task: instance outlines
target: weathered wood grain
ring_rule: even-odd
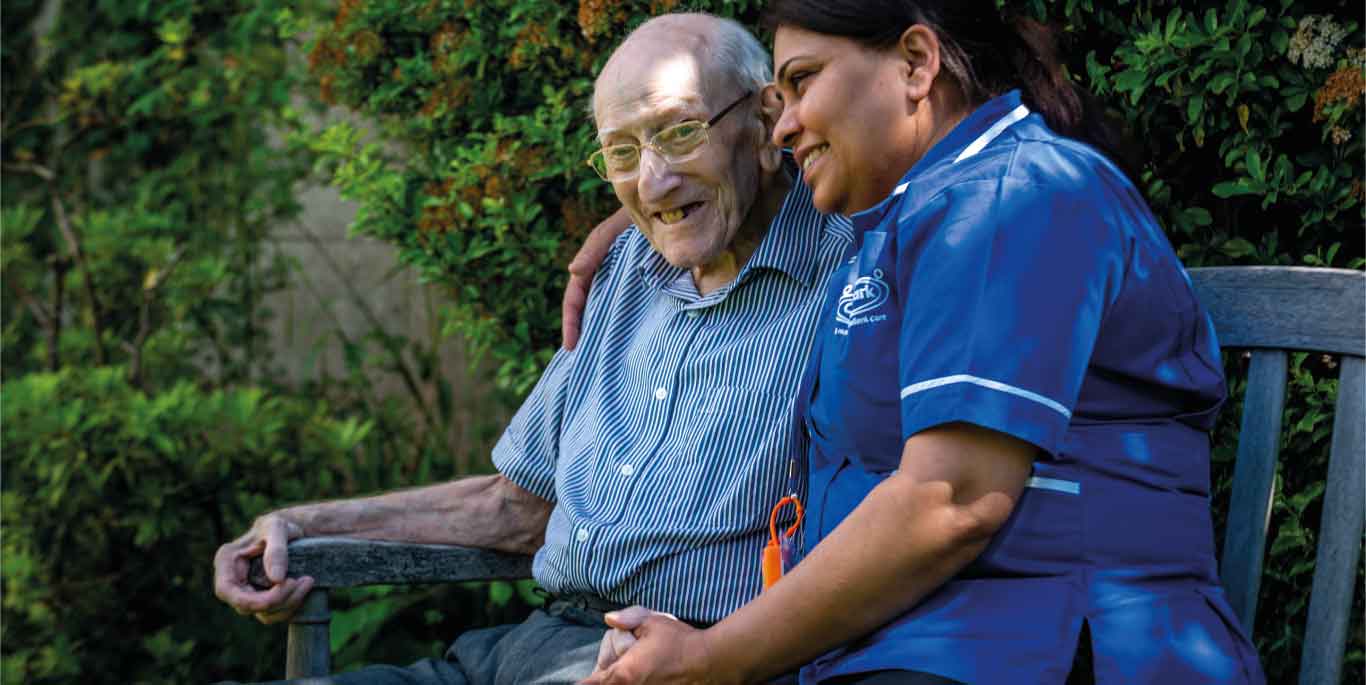
[[[330,653],[330,624],[331,616],[328,604],[328,590],[315,588],[307,597],[297,613],[291,619],[288,630],[286,661],[286,679],[327,676],[331,671]]]
[[[1345,357],[1342,364],[1329,465],[1300,676],[1301,685],[1341,682],[1341,673],[1356,582],[1356,569],[1361,554],[1363,530],[1366,526],[1366,437],[1366,365],[1361,357]]]
[[[1189,269],[1196,295],[1213,317],[1221,346],[1233,348],[1276,348],[1362,355],[1366,330],[1366,273],[1351,270],[1295,267],[1212,267]]]
[[[1287,354],[1280,350],[1255,350],[1251,362],[1239,438],[1229,513],[1220,571],[1222,581],[1231,605],[1245,630],[1251,634],[1255,618],[1279,447],[1287,376]]]
[[[529,578],[531,573],[531,557],[460,546],[423,545],[342,538],[324,538],[299,539],[289,545],[289,577],[313,576],[317,587],[334,588],[381,584],[418,584],[500,579]],[[268,585],[258,559],[252,566],[251,581],[259,585]]]

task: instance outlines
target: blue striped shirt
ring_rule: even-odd
[[[539,583],[554,593],[584,592],[626,604],[640,604],[694,621],[717,621],[756,595],[761,590],[760,557],[767,540],[769,508],[789,489],[789,459],[804,452],[804,439],[794,419],[795,399],[820,312],[825,284],[853,238],[847,219],[819,214],[810,203],[810,191],[797,180],[764,239],[733,282],[701,297],[688,271],[670,266],[634,227],[619,237],[595,278],[585,315],[585,329],[576,351],[558,352],[494,449],[493,462],[508,479],[554,504],[543,546],[534,559],[533,574]]]

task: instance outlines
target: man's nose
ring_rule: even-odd
[[[637,179],[640,198],[644,203],[649,204],[662,200],[679,185],[681,181],[679,176],[661,154],[649,147],[641,149],[640,165]]]

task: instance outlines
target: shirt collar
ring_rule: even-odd
[[[782,273],[806,286],[811,286],[815,281],[819,267],[818,241],[826,226],[827,216],[815,211],[811,204],[811,191],[802,181],[800,172],[789,150],[783,152],[783,166],[793,179],[793,184],[759,245],[733,281],[703,297],[697,293],[689,271],[672,266],[652,248],[638,266],[645,283],[652,288],[661,289],[696,306],[707,306],[723,300],[730,291],[750,278],[754,272],[765,269]]]
[[[1021,93],[1017,90],[1012,90],[981,105],[960,122],[905,173],[891,194],[869,209],[854,213],[850,218],[858,232],[865,231],[878,224],[890,208],[899,201],[900,197],[916,177],[946,160],[960,161],[977,153],[1010,125],[1028,115],[1029,111],[1021,102]]]

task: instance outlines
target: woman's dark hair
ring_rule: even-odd
[[[874,50],[894,47],[906,29],[919,23],[935,31],[941,46],[941,65],[973,107],[1017,87],[1024,103],[1040,114],[1054,131],[1093,145],[1130,172],[1132,168],[1124,153],[1120,134],[1107,121],[1088,93],[1076,87],[1064,73],[1052,29],[1029,17],[1004,15],[991,0],[777,0],[767,12],[763,23],[770,31],[786,25],[817,33],[848,38]]]

